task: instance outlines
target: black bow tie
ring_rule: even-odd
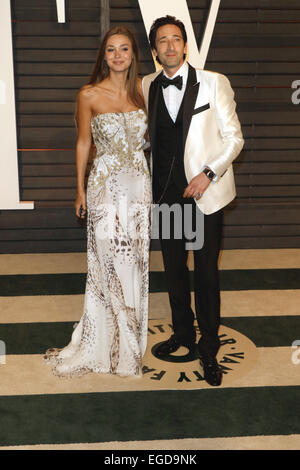
[[[183,85],[183,81],[182,76],[178,76],[174,79],[169,79],[164,75],[162,75],[160,81],[163,88],[167,88],[170,85],[174,85],[180,90],[181,90]]]

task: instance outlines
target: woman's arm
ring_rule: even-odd
[[[142,79],[139,77],[138,76],[137,83],[137,89],[142,99],[143,105],[146,112],[145,100],[144,99],[142,84]],[[148,129],[147,129],[145,134],[144,137],[144,141],[145,139],[143,150],[146,150],[150,148],[149,136]]]
[[[92,112],[90,103],[91,101],[91,93],[89,89],[84,88],[79,91],[77,98],[77,131],[78,133],[76,147],[76,158],[77,180],[77,195],[75,203],[76,215],[79,217],[84,218],[87,210],[86,203],[86,199],[84,183],[87,165],[90,149],[92,142],[91,131],[90,127]],[[82,206],[84,212],[80,214],[80,206]]]

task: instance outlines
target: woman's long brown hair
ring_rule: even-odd
[[[88,85],[93,85],[102,81],[109,76],[109,69],[105,60],[105,52],[108,39],[114,35],[123,35],[129,38],[132,46],[133,55],[132,62],[128,71],[127,84],[127,88],[128,98],[131,103],[137,107],[144,109],[145,107],[144,101],[138,89],[137,83],[139,60],[139,52],[136,40],[130,30],[123,26],[115,26],[108,31],[101,42],[94,68],[89,80]]]

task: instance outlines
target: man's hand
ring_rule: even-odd
[[[183,197],[186,198],[192,197],[196,199],[200,199],[202,195],[210,184],[210,180],[204,173],[200,173],[192,179],[186,188],[184,192]]]

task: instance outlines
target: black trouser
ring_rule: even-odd
[[[222,230],[222,209],[213,214],[203,216],[204,226],[204,243],[202,248],[193,250],[194,256],[194,284],[196,316],[201,336],[198,346],[201,354],[208,356],[215,356],[220,346],[218,335],[218,330],[220,322],[220,296],[218,266],[218,258],[220,249]],[[174,332],[181,343],[188,343],[195,340],[194,321],[194,314],[190,306],[191,300],[190,295],[189,272],[187,265],[187,255],[186,242],[190,242],[185,236],[183,228],[183,235],[180,239],[176,239],[174,233],[174,218],[171,222],[171,231],[169,239],[165,238],[160,225],[159,233],[169,296],[172,313],[172,320]],[[193,217],[185,223],[193,223],[195,230],[196,211],[200,211],[193,199],[183,198],[178,189],[171,183],[159,204],[165,203],[169,206],[178,203],[183,208],[185,204],[191,204]]]

